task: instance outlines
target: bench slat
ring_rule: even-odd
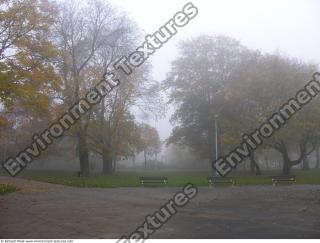
[[[145,184],[159,183],[166,184],[168,183],[168,178],[166,177],[139,177],[140,182],[142,185]]]
[[[168,180],[167,177],[139,177],[140,180]]]
[[[281,176],[273,176],[271,180],[272,180],[272,184],[275,186],[277,183],[278,182],[290,182],[294,183],[296,182],[296,178],[293,174],[293,176],[283,176],[279,175]]]
[[[216,183],[232,183],[230,184],[235,185],[235,179],[232,177],[220,177],[211,176],[207,177],[208,182],[210,186],[215,184]]]

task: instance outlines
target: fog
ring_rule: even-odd
[[[280,1],[274,0],[263,0],[261,1],[249,0],[240,1],[236,0],[228,0],[224,1],[220,0],[196,0],[192,1],[199,11],[197,17],[186,26],[180,30],[176,36],[167,43],[150,58],[153,67],[152,72],[155,79],[160,81],[164,80],[172,62],[178,54],[177,45],[180,41],[195,37],[201,34],[222,35],[230,36],[239,40],[247,47],[271,53],[279,51],[289,56],[298,58],[308,62],[315,62],[320,63],[320,51],[319,47],[320,39],[320,32],[318,31],[320,2],[316,0],[284,0]],[[112,3],[127,12],[130,16],[144,31],[147,35],[153,33],[187,3],[187,1],[173,1],[167,0],[159,1],[137,0],[133,1],[127,0],[113,0]],[[167,139],[170,134],[172,127],[169,121],[171,113],[168,107],[169,111],[164,119],[157,121],[150,121],[151,125],[156,125],[162,140]]]
[[[145,242],[150,239],[249,239],[311,239],[320,237],[320,63],[319,0],[0,0],[0,233],[1,243],[45,242],[52,243],[77,243],[81,238],[106,239],[119,243]],[[12,237],[20,240],[5,240]]]
[[[158,80],[162,85],[172,69],[172,62],[181,57],[177,47],[181,41],[191,41],[203,35],[210,36],[227,36],[236,40],[253,52],[258,50],[261,55],[273,54],[283,57],[283,63],[286,57],[295,58],[301,62],[313,68],[312,64],[320,65],[320,52],[319,48],[320,34],[318,30],[320,2],[315,0],[284,0],[280,1],[272,0],[257,1],[253,0],[231,0],[221,1],[195,0],[191,2],[198,8],[198,15],[184,27],[178,29],[178,33],[151,56],[149,60],[152,66],[150,79]],[[203,157],[200,151],[198,155],[188,148],[186,141],[182,146],[175,145],[165,146],[172,134],[173,126],[169,121],[178,108],[166,103],[169,99],[167,93],[161,92],[165,102],[166,113],[163,117],[157,118],[152,114],[146,118],[140,111],[133,109],[134,117],[138,123],[147,123],[151,126],[155,127],[159,134],[161,142],[161,152],[151,154],[148,159],[148,168],[153,170],[162,169],[192,169],[207,170],[211,168],[210,159],[216,158],[218,152],[214,151],[214,155],[209,151]],[[177,13],[188,1],[180,1],[165,0],[160,1],[134,0],[109,0],[111,6],[115,6],[119,14],[123,12],[134,22],[139,29],[139,43],[144,42],[144,36],[155,32]],[[30,169],[59,169],[77,170],[79,163],[77,155],[76,139],[70,141],[62,139],[59,146],[64,145],[68,157],[60,150],[52,152],[56,154],[38,158],[37,163],[31,164]],[[139,170],[146,168],[144,154],[140,151],[136,154],[128,149],[132,144],[123,149],[127,149],[121,156],[115,155],[117,162],[117,169],[125,170],[130,169]],[[258,155],[258,160],[264,161],[262,169],[276,168],[281,167],[281,156],[270,149]],[[95,171],[101,171],[101,157],[93,153],[88,146],[90,153],[90,170]],[[217,140],[221,138],[215,138],[216,142],[210,141],[205,145],[211,150],[218,150]],[[300,155],[294,151],[298,148],[290,144],[291,153],[294,158]],[[310,165],[314,166],[315,155],[310,155]],[[228,148],[236,145],[231,142],[227,141]],[[6,110],[5,106],[0,102],[0,110]],[[6,148],[8,141],[4,139],[2,146]],[[242,169],[248,169],[248,163],[244,163]],[[214,95],[218,95],[221,90],[217,89]],[[15,119],[14,123],[19,125],[19,119]],[[144,64],[137,69],[144,70]],[[214,115],[210,123],[214,123]],[[217,135],[209,134],[212,138]],[[88,80],[82,82],[87,85]],[[64,102],[55,102],[60,105]],[[301,73],[307,73],[304,69]],[[169,88],[175,89],[174,85]],[[223,149],[220,144],[219,150]],[[15,146],[12,140],[11,145]]]

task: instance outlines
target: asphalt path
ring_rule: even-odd
[[[128,235],[144,222],[145,216],[154,213],[182,188],[75,188],[15,178],[0,177],[0,182],[15,185],[21,188],[21,191],[8,194],[0,197],[0,238],[20,239],[31,238],[76,239],[80,238],[91,239],[118,238],[124,235]],[[292,186],[244,186],[209,188],[201,187],[197,196],[187,206],[178,209],[178,213],[157,231],[152,234],[150,238],[210,238],[320,238],[320,186],[312,185],[296,185]]]

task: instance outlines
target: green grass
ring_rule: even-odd
[[[180,187],[189,182],[190,182],[197,186],[208,186],[207,179],[206,179],[210,172],[172,172],[167,171],[155,172],[117,172],[111,175],[94,175],[84,178],[77,177],[75,172],[47,171],[24,171],[18,177],[53,183],[77,187],[99,187],[103,188],[108,187],[140,187],[139,179],[138,181],[139,176],[167,176],[169,180],[168,187]],[[271,176],[280,174],[278,171],[269,171],[260,176],[251,175],[246,172],[233,172],[230,176],[235,177],[237,186],[252,185],[271,185]],[[320,184],[320,170],[303,171],[297,170],[292,172],[292,174],[297,176],[297,184]]]
[[[13,192],[18,191],[19,189],[13,186],[4,184],[0,184],[0,195],[2,195]]]

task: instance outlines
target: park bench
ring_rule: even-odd
[[[168,178],[166,177],[139,177],[140,183],[141,185],[150,184],[167,184],[168,182]]]
[[[272,185],[274,186],[279,182],[292,182],[293,185],[296,181],[296,180],[295,176],[279,175],[281,176],[273,176],[271,180],[272,180]]]
[[[233,187],[235,184],[235,179],[231,177],[227,177],[213,176],[209,176],[207,177],[208,181],[210,187],[211,186],[215,184],[217,184],[230,183]]]

